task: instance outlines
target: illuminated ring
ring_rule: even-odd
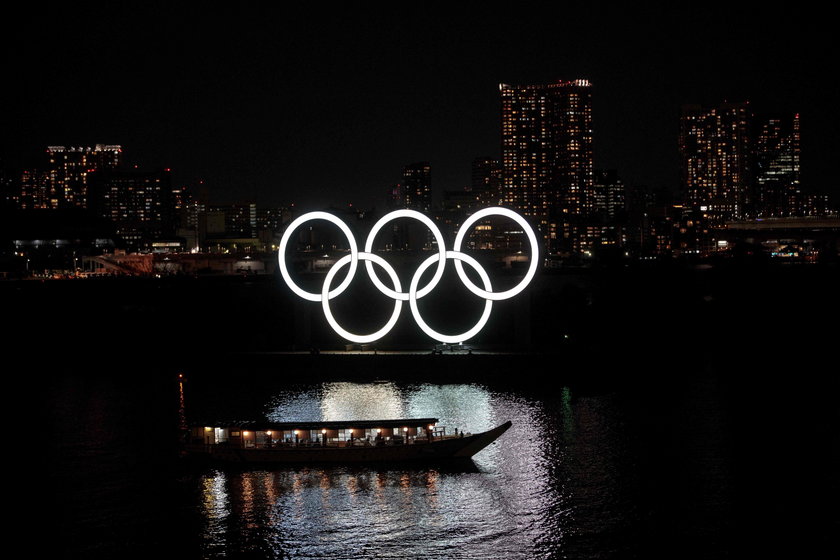
[[[358,265],[359,254],[355,238],[348,226],[340,218],[325,212],[318,211],[305,214],[294,220],[288,227],[282,236],[278,253],[279,264],[282,277],[293,292],[304,299],[317,302],[322,300],[323,295],[305,291],[295,284],[290,275],[285,262],[285,253],[288,242],[294,230],[307,221],[321,219],[328,221],[340,228],[347,238],[350,248],[350,269],[344,281],[336,288],[327,294],[327,298],[331,299],[341,294],[348,287],[354,276]]]
[[[352,342],[363,344],[375,341],[384,336],[391,330],[398,320],[402,305],[402,301],[396,299],[394,310],[391,317],[383,328],[369,335],[358,335],[351,333],[340,326],[331,313],[329,301],[329,288],[333,279],[339,270],[350,261],[352,267],[353,259],[353,254],[342,257],[337,261],[329,271],[325,279],[322,290],[321,299],[325,317],[332,328],[342,337]],[[394,269],[382,258],[377,255],[366,252],[358,252],[357,259],[373,262],[384,268],[394,283],[397,290],[401,290],[399,279]],[[352,280],[352,276],[348,272],[348,278]]]
[[[445,264],[445,243],[442,233],[433,221],[423,214],[414,210],[403,209],[390,212],[381,218],[371,229],[366,240],[364,251],[368,253],[372,253],[375,236],[384,225],[393,220],[404,217],[416,219],[428,227],[434,235],[438,248],[439,265],[431,281],[417,293],[417,298],[421,298],[427,295],[436,287],[443,275]],[[366,269],[374,285],[384,294],[394,299],[405,301],[409,300],[409,294],[393,290],[380,281],[373,267],[372,261],[365,262]]]
[[[539,259],[538,258],[539,246],[535,234],[526,220],[520,215],[506,208],[500,207],[493,207],[480,210],[469,217],[460,228],[456,237],[453,248],[454,252],[459,252],[466,234],[474,223],[488,216],[498,215],[510,218],[521,225],[527,236],[531,247],[530,262],[528,271],[520,283],[507,291],[494,293],[488,290],[482,290],[473,283],[466,274],[460,260],[455,260],[455,265],[458,276],[468,289],[474,294],[485,299],[497,301],[510,298],[520,293],[530,282],[536,273]]]
[[[492,308],[492,300],[487,297],[484,311],[478,322],[470,330],[458,335],[446,335],[439,333],[428,326],[421,316],[417,304],[418,295],[417,288],[422,273],[440,257],[436,254],[429,257],[420,265],[412,278],[409,290],[409,303],[412,314],[418,326],[430,337],[443,343],[453,344],[459,343],[471,338],[483,328],[487,322]],[[483,267],[473,258],[457,251],[446,251],[446,258],[456,259],[456,263],[464,261],[477,271],[489,294],[492,289],[489,277]]]

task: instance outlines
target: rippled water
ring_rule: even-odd
[[[552,399],[535,400],[509,393],[494,392],[477,384],[421,385],[330,383],[278,393],[267,404],[266,416],[276,421],[374,419],[414,417],[435,417],[450,430],[484,431],[511,419],[513,426],[501,439],[474,457],[474,466],[454,470],[423,467],[399,468],[282,468],[266,470],[211,470],[201,478],[204,549],[209,557],[222,557],[231,549],[256,549],[269,557],[318,558],[552,558],[567,544],[572,552],[581,530],[598,534],[634,511],[613,501],[619,496],[621,481],[612,462],[617,442],[615,411],[603,397],[574,399],[569,388],[563,389]]]
[[[792,399],[784,386],[727,383],[709,375],[677,382],[592,390],[571,386],[523,390],[476,383],[440,384],[394,382],[285,385],[280,377],[251,388],[243,381],[233,391],[232,377],[223,375],[206,383],[191,396],[243,404],[275,421],[435,417],[450,430],[483,431],[511,419],[513,427],[466,466],[432,468],[416,466],[256,467],[181,465],[164,439],[175,432],[177,399],[113,377],[64,377],[49,388],[53,420],[49,464],[48,498],[37,499],[58,523],[54,545],[62,555],[90,558],[150,557],[162,549],[184,558],[504,558],[717,557],[777,548],[799,555],[826,538],[837,517],[823,515],[817,505],[838,490],[828,437],[833,413],[826,392],[812,392],[809,400]],[[164,406],[174,405],[171,417],[157,413]]]

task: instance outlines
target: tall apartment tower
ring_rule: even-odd
[[[786,119],[775,117],[764,118],[759,121],[754,146],[754,167],[753,172],[758,210],[758,215],[764,217],[783,217],[804,215],[805,211],[803,207],[803,194],[800,187],[800,122],[798,113],[791,118]]]
[[[133,170],[118,170],[92,173],[89,179],[89,196],[88,207],[99,215],[109,219],[115,224],[116,233],[120,236],[130,250],[138,250],[148,248],[152,241],[170,237],[174,234],[174,220],[172,198],[171,177],[168,170],[149,172]]]
[[[501,174],[501,167],[498,158],[486,156],[482,157],[474,158],[471,165],[471,182],[469,190],[483,206],[495,206],[499,204],[500,196]]]
[[[585,216],[592,210],[590,197],[594,179],[592,116],[592,86],[588,80],[579,79],[536,85],[500,85],[501,99],[502,202],[539,222],[546,235],[549,220],[565,220],[570,216]]]
[[[626,212],[626,189],[624,184],[616,170],[600,170],[595,172],[595,177],[592,200],[592,204],[594,213],[601,217],[611,221],[621,218]]]
[[[421,212],[427,213],[431,210],[432,204],[431,175],[431,168],[429,162],[417,162],[405,166],[403,172],[401,186],[402,184],[402,207],[417,210]]]
[[[50,203],[52,207],[88,208],[89,174],[98,171],[110,171],[118,168],[122,158],[122,150],[120,145],[104,145],[98,144],[93,147],[78,147],[52,146],[47,147],[50,193]]]
[[[49,209],[57,206],[57,199],[53,200],[51,197],[50,176],[48,172],[40,170],[23,170],[19,183],[19,192],[16,197],[18,207],[22,209]]]
[[[748,103],[725,103],[711,107],[688,105],[682,107],[679,136],[679,145],[681,160],[681,183],[686,202],[693,208],[704,212],[713,224],[747,218],[752,204],[750,164],[751,157],[749,136],[750,114]]]

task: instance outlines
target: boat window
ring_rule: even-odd
[[[364,436],[369,439],[374,440],[378,434],[377,429],[373,429],[369,428],[364,430]]]

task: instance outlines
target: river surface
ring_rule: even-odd
[[[14,332],[5,336],[7,417],[9,510],[19,524],[30,552],[62,558],[185,558],[346,559],[401,558],[436,559],[822,557],[840,533],[837,319],[840,309],[840,274],[833,268],[746,267],[693,270],[661,266],[655,270],[592,271],[581,275],[541,275],[529,299],[495,309],[487,340],[530,340],[528,355],[413,356],[287,355],[299,331],[315,346],[335,335],[300,310],[276,280],[204,279],[0,284],[0,298]],[[512,428],[464,468],[372,466],[247,468],[198,466],[178,460],[179,373],[186,373],[184,397],[187,418],[338,420],[354,418],[436,417],[450,430],[480,431],[511,420]],[[412,338],[410,321],[402,335]]]
[[[600,387],[548,384],[518,389],[486,383],[412,383],[407,381],[284,383],[280,373],[193,373],[186,394],[196,409],[209,405],[223,416],[250,406],[255,416],[287,421],[435,417],[450,430],[483,431],[511,419],[513,427],[466,466],[443,468],[391,466],[284,467],[266,468],[185,465],[177,460],[170,439],[178,414],[150,414],[174,403],[176,383],[166,375],[157,384],[113,376],[65,375],[51,380],[49,404],[53,415],[50,476],[56,552],[72,557],[147,557],[162,549],[190,558],[509,558],[722,557],[755,551],[781,550],[799,556],[819,548],[837,527],[836,502],[836,411],[833,397],[808,387],[808,399],[796,398],[797,384],[725,382],[716,372],[695,371],[680,381],[622,383]],[[219,410],[219,402],[230,402],[230,410]]]

